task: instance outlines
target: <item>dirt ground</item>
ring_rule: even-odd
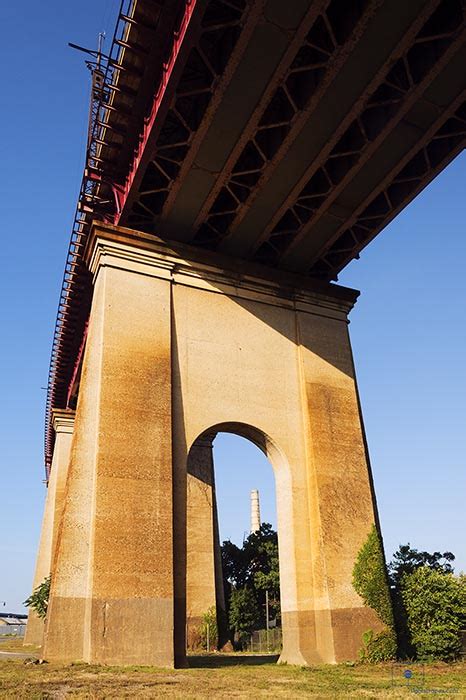
[[[93,699],[116,698],[207,698],[211,700],[222,698],[388,698],[424,697],[466,698],[466,663],[422,665],[418,664],[344,665],[302,668],[275,664],[276,656],[226,655],[214,654],[190,657],[190,669],[170,670],[147,667],[132,667],[120,668],[91,666],[84,664],[63,665],[34,663],[34,649],[30,649],[30,657],[17,658],[0,655],[0,698],[55,699],[68,698]],[[17,640],[0,646],[2,652],[28,652]],[[406,679],[404,671],[411,671],[413,677]]]

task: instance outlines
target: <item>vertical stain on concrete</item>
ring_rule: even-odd
[[[109,607],[109,606],[108,602],[104,602],[102,607],[103,611],[103,622],[102,635],[104,639],[107,635],[107,614]]]

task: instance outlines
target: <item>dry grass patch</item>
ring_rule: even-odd
[[[356,665],[321,666],[302,669],[297,667],[275,665],[274,658],[212,655],[190,659],[193,667],[187,669],[171,670],[141,667],[114,668],[81,664],[73,665],[46,664],[40,665],[26,665],[20,660],[0,661],[0,698],[21,698],[45,700],[63,698],[97,699],[116,698],[212,698],[301,698],[401,698],[412,697],[414,691],[403,685],[401,669],[397,668],[399,679],[398,686],[391,684],[392,668],[390,664],[376,666]],[[419,698],[436,696],[466,699],[466,664],[447,664],[425,666],[425,692],[418,693]],[[416,674],[418,668],[411,666]]]
[[[24,645],[24,641],[22,637],[18,637],[12,636],[10,637],[6,636],[0,639],[0,652],[5,651],[11,652],[26,653],[36,654],[39,650],[39,647],[32,645]]]

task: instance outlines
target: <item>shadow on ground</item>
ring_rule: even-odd
[[[189,668],[219,668],[231,666],[253,666],[269,664],[276,664],[279,657],[279,654],[267,654],[261,655],[247,654],[205,654],[203,655],[193,655],[188,656],[188,664]]]

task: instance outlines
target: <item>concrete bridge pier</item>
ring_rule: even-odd
[[[364,630],[381,628],[373,612],[365,607],[350,583],[355,559],[376,518],[375,507],[347,325],[358,292],[233,261],[181,244],[168,244],[143,233],[99,224],[93,228],[87,250],[87,263],[94,279],[94,292],[81,377],[65,505],[52,574],[52,586],[43,658],[96,663],[171,666],[184,663],[185,607],[197,586],[208,603],[213,599],[212,567],[215,535],[214,484],[208,472],[199,481],[199,469],[211,471],[209,437],[222,429],[250,439],[266,453],[274,469],[276,484],[283,634],[282,662],[305,664],[356,659]],[[194,510],[207,535],[205,542],[193,537],[188,524]],[[208,583],[198,586],[202,560],[208,561]],[[195,508],[206,492],[208,509]],[[189,565],[197,549],[198,571]]]
[[[55,553],[59,526],[63,510],[65,488],[69,463],[71,444],[74,425],[74,411],[66,409],[54,409],[52,419],[55,432],[55,445],[49,481],[47,488],[45,504],[40,538],[32,589],[36,589],[50,574]],[[29,612],[24,644],[42,645],[44,632],[44,620],[38,617],[34,610],[30,608]]]
[[[115,266],[95,248],[95,279],[92,308],[76,413],[76,425],[69,470],[68,490],[54,569],[45,639],[44,659],[82,660],[92,663],[174,665],[173,621],[173,550],[170,286],[165,279],[151,274],[150,267],[137,262],[134,268],[126,254]]]
[[[225,605],[221,564],[221,558],[215,484],[212,442],[216,434],[210,434],[198,439],[191,448],[188,456],[187,473],[187,522],[186,608],[187,648],[195,648],[199,643],[199,627],[203,624],[204,614],[213,608],[217,611],[217,624],[221,637],[225,622]]]

